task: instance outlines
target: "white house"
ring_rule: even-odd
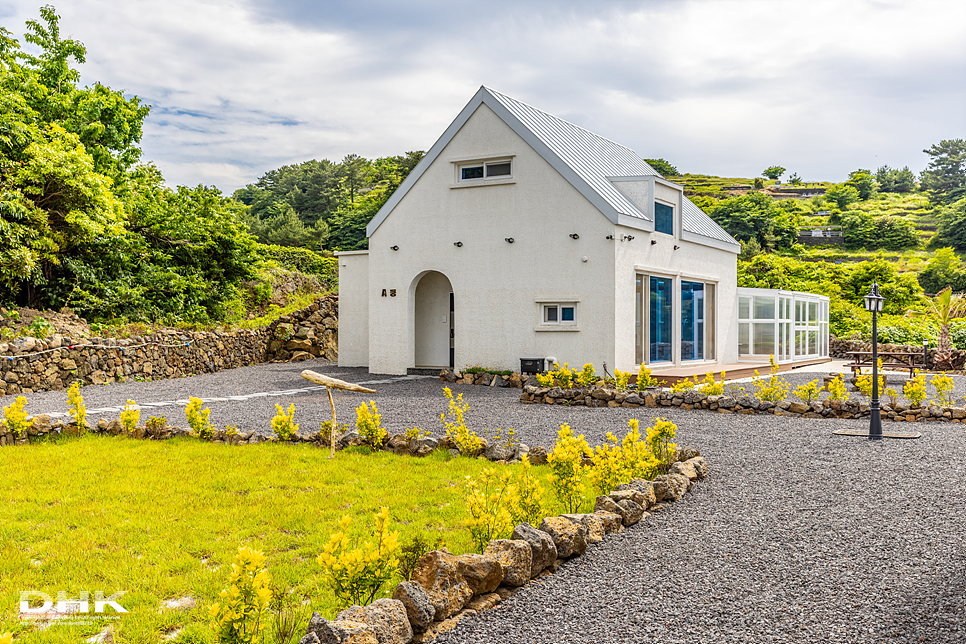
[[[630,149],[483,86],[368,225],[369,251],[339,253],[340,311],[339,366],[366,366],[374,373],[403,374],[410,370],[479,365],[496,369],[520,369],[520,359],[554,357],[562,364],[634,371],[644,362],[654,369],[736,363],[739,358],[736,269],[739,244],[686,197],[681,187],[664,179]]]

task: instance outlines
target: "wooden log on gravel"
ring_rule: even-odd
[[[331,392],[332,388],[348,391],[364,393],[376,393],[375,391],[362,386],[326,376],[310,370],[303,370],[300,375],[304,378],[314,383],[322,385],[326,387],[332,415],[332,422],[330,430],[330,458],[334,458],[335,452],[335,433],[337,425],[335,407]]]

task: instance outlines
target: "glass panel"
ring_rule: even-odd
[[[705,359],[711,360],[715,359],[715,316],[716,312],[715,299],[715,284],[705,284],[705,340],[704,355]]]
[[[558,308],[555,306],[549,306],[545,308],[545,322],[558,322]]]
[[[803,322],[803,307],[804,303],[796,300],[795,305],[796,313],[795,318],[796,322]]]
[[[644,276],[636,275],[636,281],[635,304],[635,358],[636,364],[644,364],[644,352],[643,354],[644,340],[643,311]]]
[[[704,283],[681,281],[681,360],[687,360],[704,359]]]
[[[502,176],[510,175],[510,162],[494,164],[488,164],[486,167],[486,173],[487,177]]]
[[[806,355],[806,331],[802,330],[796,330],[796,356],[802,356]]]
[[[655,202],[655,230],[662,233],[673,234],[673,208],[664,204]]]
[[[673,359],[672,352],[672,295],[673,283],[671,279],[651,276],[650,281],[649,295],[650,303],[650,329],[649,338],[651,362],[671,361]]]
[[[483,166],[477,166],[475,167],[466,167],[462,168],[462,180],[472,179],[476,179],[483,178]]]
[[[809,322],[814,324],[817,320],[817,302],[809,302],[808,306],[809,308]]]
[[[739,313],[738,315],[739,319],[750,319],[750,297],[739,297]]]
[[[754,315],[755,319],[764,320],[775,320],[775,297],[770,297],[754,296]]]
[[[739,335],[738,337],[739,355],[748,355],[750,352],[749,323],[739,323],[738,327]]]
[[[754,323],[754,349],[753,353],[757,355],[771,355],[775,353],[775,327],[774,323]]]
[[[810,330],[808,333],[808,351],[809,355],[818,353],[818,332],[814,330]]]
[[[574,307],[561,307],[561,321],[568,322],[573,322],[575,318],[574,317]]]
[[[787,344],[785,335],[788,324],[786,323],[780,323],[779,326],[777,359],[781,360],[786,359],[785,353],[787,349]]]

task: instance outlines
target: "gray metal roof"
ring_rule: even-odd
[[[619,214],[649,222],[651,218],[615,187],[609,178],[661,176],[631,149],[484,86],[476,94],[381,209],[367,227],[367,235],[371,235],[482,103],[486,104],[606,216],[617,224]],[[682,220],[683,232],[715,241],[709,245],[735,250],[741,247],[730,235],[685,196]]]

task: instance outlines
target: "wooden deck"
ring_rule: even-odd
[[[667,385],[672,385],[683,379],[691,379],[695,376],[702,381],[708,372],[712,372],[716,380],[720,380],[722,372],[726,373],[727,380],[731,380],[754,377],[756,369],[763,376],[770,372],[770,363],[748,362],[728,364],[698,365],[692,367],[683,367],[652,370],[652,377],[665,381]],[[830,362],[831,358],[825,357],[779,364],[779,372],[786,372],[797,368],[820,363]]]

